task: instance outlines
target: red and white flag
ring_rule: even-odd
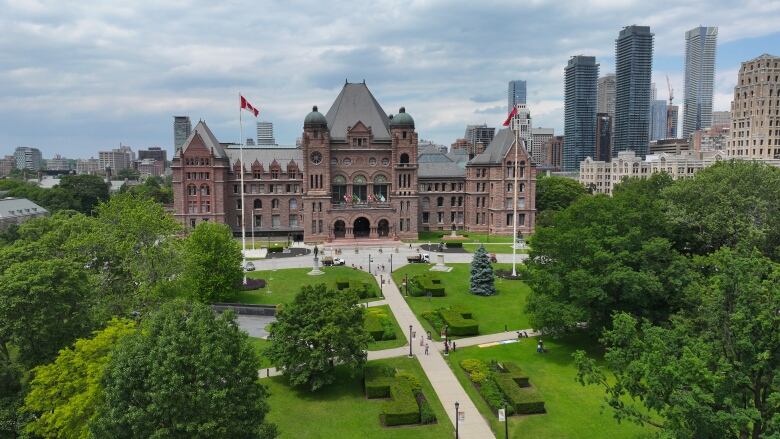
[[[517,107],[515,106],[509,114],[506,120],[504,121],[503,126],[508,126],[510,125],[511,121],[517,114]]]
[[[253,113],[256,118],[259,114],[259,110],[253,106],[242,96],[240,96],[240,101],[241,109],[245,109]]]

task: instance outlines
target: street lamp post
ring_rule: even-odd
[[[404,284],[406,288],[406,295],[408,298],[409,294],[409,285],[408,274],[406,274],[405,277]]]
[[[458,408],[459,408],[459,404],[456,400],[455,405],[456,412],[455,421],[455,427],[456,439],[460,438],[459,437],[459,426],[458,417],[459,413]]]
[[[370,253],[368,256],[368,269],[369,275],[371,272],[371,266],[372,258]]]
[[[505,413],[504,417],[505,427],[505,439],[507,439],[509,438],[508,431],[508,413],[505,405],[504,409],[504,413]]]
[[[392,273],[393,269],[393,256],[394,255],[390,254],[390,273]]]
[[[413,345],[412,336],[412,325],[409,325],[409,358],[413,358],[412,349],[412,343]]]

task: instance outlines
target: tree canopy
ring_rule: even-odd
[[[69,193],[76,200],[76,205],[75,209],[83,213],[88,214],[92,213],[94,209],[101,201],[106,201],[109,197],[109,186],[100,176],[83,174],[84,175],[66,175],[62,177],[57,187]]]
[[[334,371],[337,364],[344,366],[354,374],[361,369],[366,360],[365,352],[370,338],[364,328],[364,309],[357,304],[357,296],[351,291],[336,291],[328,289],[324,284],[303,287],[292,303],[278,309],[275,322],[271,324],[269,337],[270,345],[265,352],[274,364],[282,369],[292,385],[305,385],[313,391],[333,382],[336,378]]]
[[[679,438],[776,437],[780,434],[780,278],[780,266],[757,252],[742,255],[726,248],[714,254],[696,259],[703,275],[689,287],[696,302],[692,308],[675,314],[666,325],[656,325],[626,313],[615,314],[610,330],[605,330],[602,342],[607,348],[606,361],[616,378],[609,380],[607,373],[581,352],[576,355],[581,383],[602,385],[607,390],[607,401],[615,410],[616,418],[655,425],[663,429],[665,437]]]
[[[89,425],[95,418],[98,407],[102,404],[103,392],[101,381],[112,350],[125,337],[135,332],[136,324],[131,319],[111,319],[105,328],[94,333],[93,338],[76,340],[74,347],[61,350],[53,363],[39,366],[34,369],[29,392],[25,398],[23,411],[33,415],[25,428],[26,432],[42,437],[61,437],[86,439],[92,437],[89,430]]]
[[[181,276],[182,281],[192,298],[208,303],[218,302],[234,295],[235,291],[242,281],[243,275],[241,264],[242,258],[240,246],[233,238],[231,230],[225,225],[201,221],[184,242],[184,267]]]
[[[581,197],[587,195],[588,192],[584,186],[576,180],[570,178],[558,176],[542,176],[536,179],[536,208],[539,213],[546,210],[553,210],[557,211],[565,208]]]
[[[113,352],[102,379],[105,396],[89,429],[95,437],[127,438],[148,437],[245,438],[271,438],[275,436],[275,427],[264,420],[267,412],[266,391],[257,378],[260,361],[246,334],[238,328],[232,312],[217,316],[208,306],[174,301],[164,305],[145,320],[141,330],[125,337]]]

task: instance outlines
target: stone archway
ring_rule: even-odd
[[[389,236],[389,224],[388,220],[384,219],[382,219],[378,222],[377,229],[377,233],[380,238],[384,238]]]
[[[344,221],[342,220],[338,220],[334,223],[334,227],[333,229],[335,238],[344,238],[346,234],[346,226]]]
[[[370,223],[368,219],[364,217],[358,217],[353,224],[353,236],[356,238],[366,238],[370,236]]]

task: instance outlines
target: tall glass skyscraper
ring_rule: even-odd
[[[718,32],[717,27],[698,27],[685,32],[686,42],[685,75],[683,110],[683,138],[687,138],[694,131],[710,127],[712,123],[712,112],[714,73],[717,36]]]
[[[508,87],[508,112],[510,112],[515,105],[520,104],[527,104],[527,99],[526,80],[514,80],[509,82]]]
[[[191,132],[191,124],[189,116],[174,116],[174,122],[173,126],[174,132],[174,151],[175,151],[181,148],[186,140],[189,136]]]
[[[649,139],[651,141],[659,140],[667,138],[667,104],[665,100],[651,100],[650,112]]]
[[[654,35],[650,32],[649,26],[639,26],[633,25],[624,28],[619,34],[616,44],[616,77],[615,128],[612,152],[614,158],[620,151],[634,150],[638,156],[645,157],[647,153],[649,144],[649,127],[653,46]]]
[[[589,156],[595,158],[596,138],[596,118],[598,73],[599,67],[593,56],[572,56],[565,69],[565,117],[562,171],[576,171],[579,167],[579,163]]]

